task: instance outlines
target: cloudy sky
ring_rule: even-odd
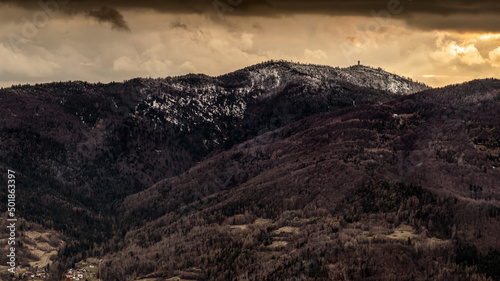
[[[0,86],[6,87],[12,84],[75,80],[98,82],[121,81],[136,77],[161,77],[197,73],[219,75],[250,65],[272,59],[279,59],[336,66],[349,66],[361,60],[362,64],[378,67],[435,86],[440,86],[480,78],[493,77],[500,78],[500,1],[494,0],[311,0],[307,1],[289,0],[164,0],[124,1],[113,0],[95,1],[71,0],[0,0]]]

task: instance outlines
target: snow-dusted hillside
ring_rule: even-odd
[[[126,196],[140,191],[163,179],[180,175],[208,157],[254,137],[314,115],[360,105],[384,103],[399,98],[404,87],[388,87],[394,80],[414,91],[420,86],[397,76],[390,79],[385,72],[373,70],[340,69],[322,66],[301,65],[285,62],[267,62],[217,77],[198,75],[152,79],[137,78],[122,83],[94,84],[80,81],[17,86],[0,90],[0,165],[13,168],[23,179],[23,193],[20,199],[24,220],[43,223],[45,227],[59,230],[69,237],[74,239],[68,252],[92,248],[94,241],[105,241],[113,236],[110,227],[113,223],[103,216],[118,202]],[[151,209],[136,215],[149,217],[154,215],[155,210]]]
[[[360,65],[344,68],[316,65],[300,64],[283,61],[271,61],[256,65],[222,76],[223,77],[247,76],[253,86],[256,85],[269,88],[274,88],[289,82],[298,76],[305,76],[317,79],[321,81],[332,83],[339,81],[351,83],[358,86],[372,88],[387,91],[396,94],[404,95],[411,94],[428,89],[429,87],[421,83],[415,82],[410,79],[399,76],[385,71],[380,68],[373,68],[366,66]]]
[[[364,88],[379,90],[391,95],[405,95],[428,89],[426,85],[377,69],[361,66],[357,66],[346,68],[334,68],[326,66],[307,65],[281,61],[276,62],[272,61],[252,66],[218,77],[210,77],[202,75],[190,75],[172,78],[149,80],[142,80],[141,94],[147,98],[136,108],[135,115],[137,117],[152,113],[153,118],[163,125],[167,122],[177,127],[182,131],[190,131],[202,123],[217,123],[217,120],[228,120],[232,122],[243,119],[248,110],[248,104],[253,104],[278,97],[290,99],[297,95],[296,89],[290,86],[300,84],[303,94],[311,93],[333,95],[342,94],[343,98],[342,103],[353,104],[362,104],[367,102],[354,94],[350,97],[346,96],[342,89],[345,83]],[[384,101],[384,94],[380,94],[380,100],[373,96],[371,102]],[[222,133],[221,123],[212,128]],[[315,97],[310,97],[309,101],[314,103]]]
[[[396,94],[408,95],[428,89],[430,88],[424,84],[414,82],[410,79],[399,76],[385,71],[379,68],[377,69],[364,66],[352,66],[354,67],[345,68],[340,70],[342,80],[348,82],[358,85],[387,91]]]
[[[123,83],[95,84],[77,81],[12,87],[1,91],[2,105],[6,110],[0,111],[0,115],[9,126],[22,128],[37,137],[33,139],[33,146],[40,142],[38,136],[54,142],[48,146],[58,147],[57,165],[47,164],[62,182],[75,177],[79,174],[92,175],[96,172],[77,169],[82,163],[94,162],[97,171],[105,162],[117,163],[115,171],[109,171],[110,182],[124,181],[115,186],[123,187],[122,194],[148,185],[168,176],[179,174],[211,154],[309,116],[350,107],[391,101],[404,94],[420,91],[428,87],[380,70],[360,66],[342,69],[324,66],[306,65],[280,61],[273,61],[252,66],[218,77],[191,74],[183,76],[154,79],[136,78]],[[106,190],[107,184],[92,177],[90,181],[94,189]],[[25,143],[26,136],[20,133],[14,143]],[[132,187],[122,183],[135,181]]]

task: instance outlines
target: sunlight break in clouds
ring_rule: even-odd
[[[431,57],[436,60],[447,63],[456,60],[467,65],[472,65],[481,64],[485,63],[485,59],[481,55],[476,47],[472,43],[468,43],[461,45],[454,41],[442,42],[438,42],[438,46],[439,50],[431,53]]]
[[[496,67],[500,67],[500,47],[494,50],[489,53],[489,56],[492,66]]]

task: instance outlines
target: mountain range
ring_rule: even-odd
[[[478,80],[437,89],[378,69],[359,65],[346,68],[299,64],[282,61],[270,61],[217,77],[193,74],[159,79],[135,79],[121,83],[99,84],[72,82],[14,86],[0,91],[0,166],[18,173],[18,213],[28,231],[55,231],[62,241],[51,242],[59,251],[51,259],[50,274],[54,281],[77,262],[88,257],[103,258],[100,274],[101,280],[133,280],[137,278],[197,280],[481,280],[500,278],[500,189],[500,81],[495,79]],[[26,267],[40,258],[26,247],[23,253]],[[0,193],[2,201],[8,201],[5,187]]]

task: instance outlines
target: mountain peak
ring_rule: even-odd
[[[144,277],[175,277],[200,280],[225,280],[240,276],[248,280],[277,280],[276,269],[287,279],[308,280],[319,275],[337,280],[337,272],[358,272],[359,263],[340,270],[331,262],[362,260],[365,267],[363,275],[350,279],[361,280],[370,272],[370,280],[396,280],[387,266],[392,265],[403,274],[436,267],[435,260],[449,279],[463,280],[459,268],[450,258],[463,251],[457,239],[464,237],[485,249],[498,246],[499,239],[500,163],[498,116],[500,109],[500,80],[479,80],[400,97],[429,87],[378,68],[360,65],[344,68],[271,61],[216,77],[195,74],[157,79],[139,78],[122,83],[94,84],[79,81],[17,87],[0,91],[0,166],[12,168],[23,187],[21,217],[30,224],[59,232],[67,243],[61,243],[57,260],[50,268],[53,280],[85,254],[104,255],[100,276],[102,280],[133,280]],[[38,257],[20,246],[20,256],[28,264]],[[396,258],[390,262],[383,260],[391,251]],[[421,245],[434,245],[440,248],[423,249]],[[423,273],[414,280],[425,280]],[[8,280],[1,271],[0,280]],[[6,188],[0,195],[6,199]],[[376,258],[363,261],[364,256]],[[158,265],[149,266],[151,259]]]
[[[238,77],[244,79],[249,79],[249,82],[253,84],[272,79],[272,77],[279,77],[280,82],[284,83],[292,81],[298,77],[307,78],[327,83],[346,82],[362,87],[372,88],[389,92],[393,94],[406,95],[429,89],[430,87],[422,83],[413,81],[412,79],[387,72],[380,68],[374,68],[363,65],[357,65],[344,68],[327,66],[326,65],[304,64],[281,60],[271,60],[251,66],[236,71],[219,77],[223,80],[232,80]]]

